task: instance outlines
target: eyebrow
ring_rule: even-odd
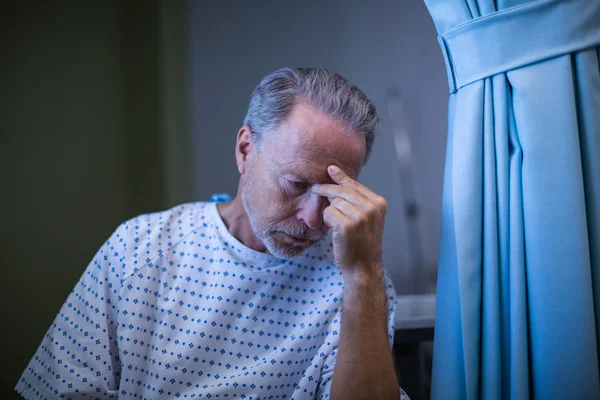
[[[285,175],[292,176],[298,180],[306,181],[307,182],[315,181],[317,180],[313,177],[299,172],[289,172],[284,174]]]
[[[284,174],[284,175],[293,176],[299,181],[301,181],[309,183],[333,183],[333,180],[328,175],[324,182],[320,180],[314,178],[313,176],[307,175],[301,172],[289,172]]]

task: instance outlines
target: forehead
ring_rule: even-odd
[[[267,150],[269,159],[281,173],[290,174],[307,181],[324,182],[330,180],[326,171],[327,165],[336,164],[352,177],[357,178],[364,161],[366,147],[365,138],[353,132],[348,132],[342,123],[316,110],[305,103],[298,103],[294,107],[287,118],[280,125],[277,130],[265,143],[265,150]]]

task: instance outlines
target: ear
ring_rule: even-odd
[[[249,125],[245,125],[238,131],[236,143],[235,153],[238,170],[242,176],[246,171],[249,164],[252,160],[254,143],[252,140],[252,131]]]

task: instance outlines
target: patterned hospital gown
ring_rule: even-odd
[[[209,399],[235,398],[251,400],[328,398],[338,348],[343,286],[341,272],[334,264],[330,233],[293,263],[247,248],[229,233],[213,202],[198,202],[179,206],[167,211],[139,216],[122,224],[97,253],[62,307],[16,386],[16,390],[27,399],[100,399],[133,398],[141,399],[174,398]],[[395,306],[395,290],[386,275],[389,310],[389,338],[392,343]]]

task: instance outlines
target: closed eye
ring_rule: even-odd
[[[289,181],[292,185],[294,188],[299,189],[308,187],[308,184],[303,182],[293,181]]]

